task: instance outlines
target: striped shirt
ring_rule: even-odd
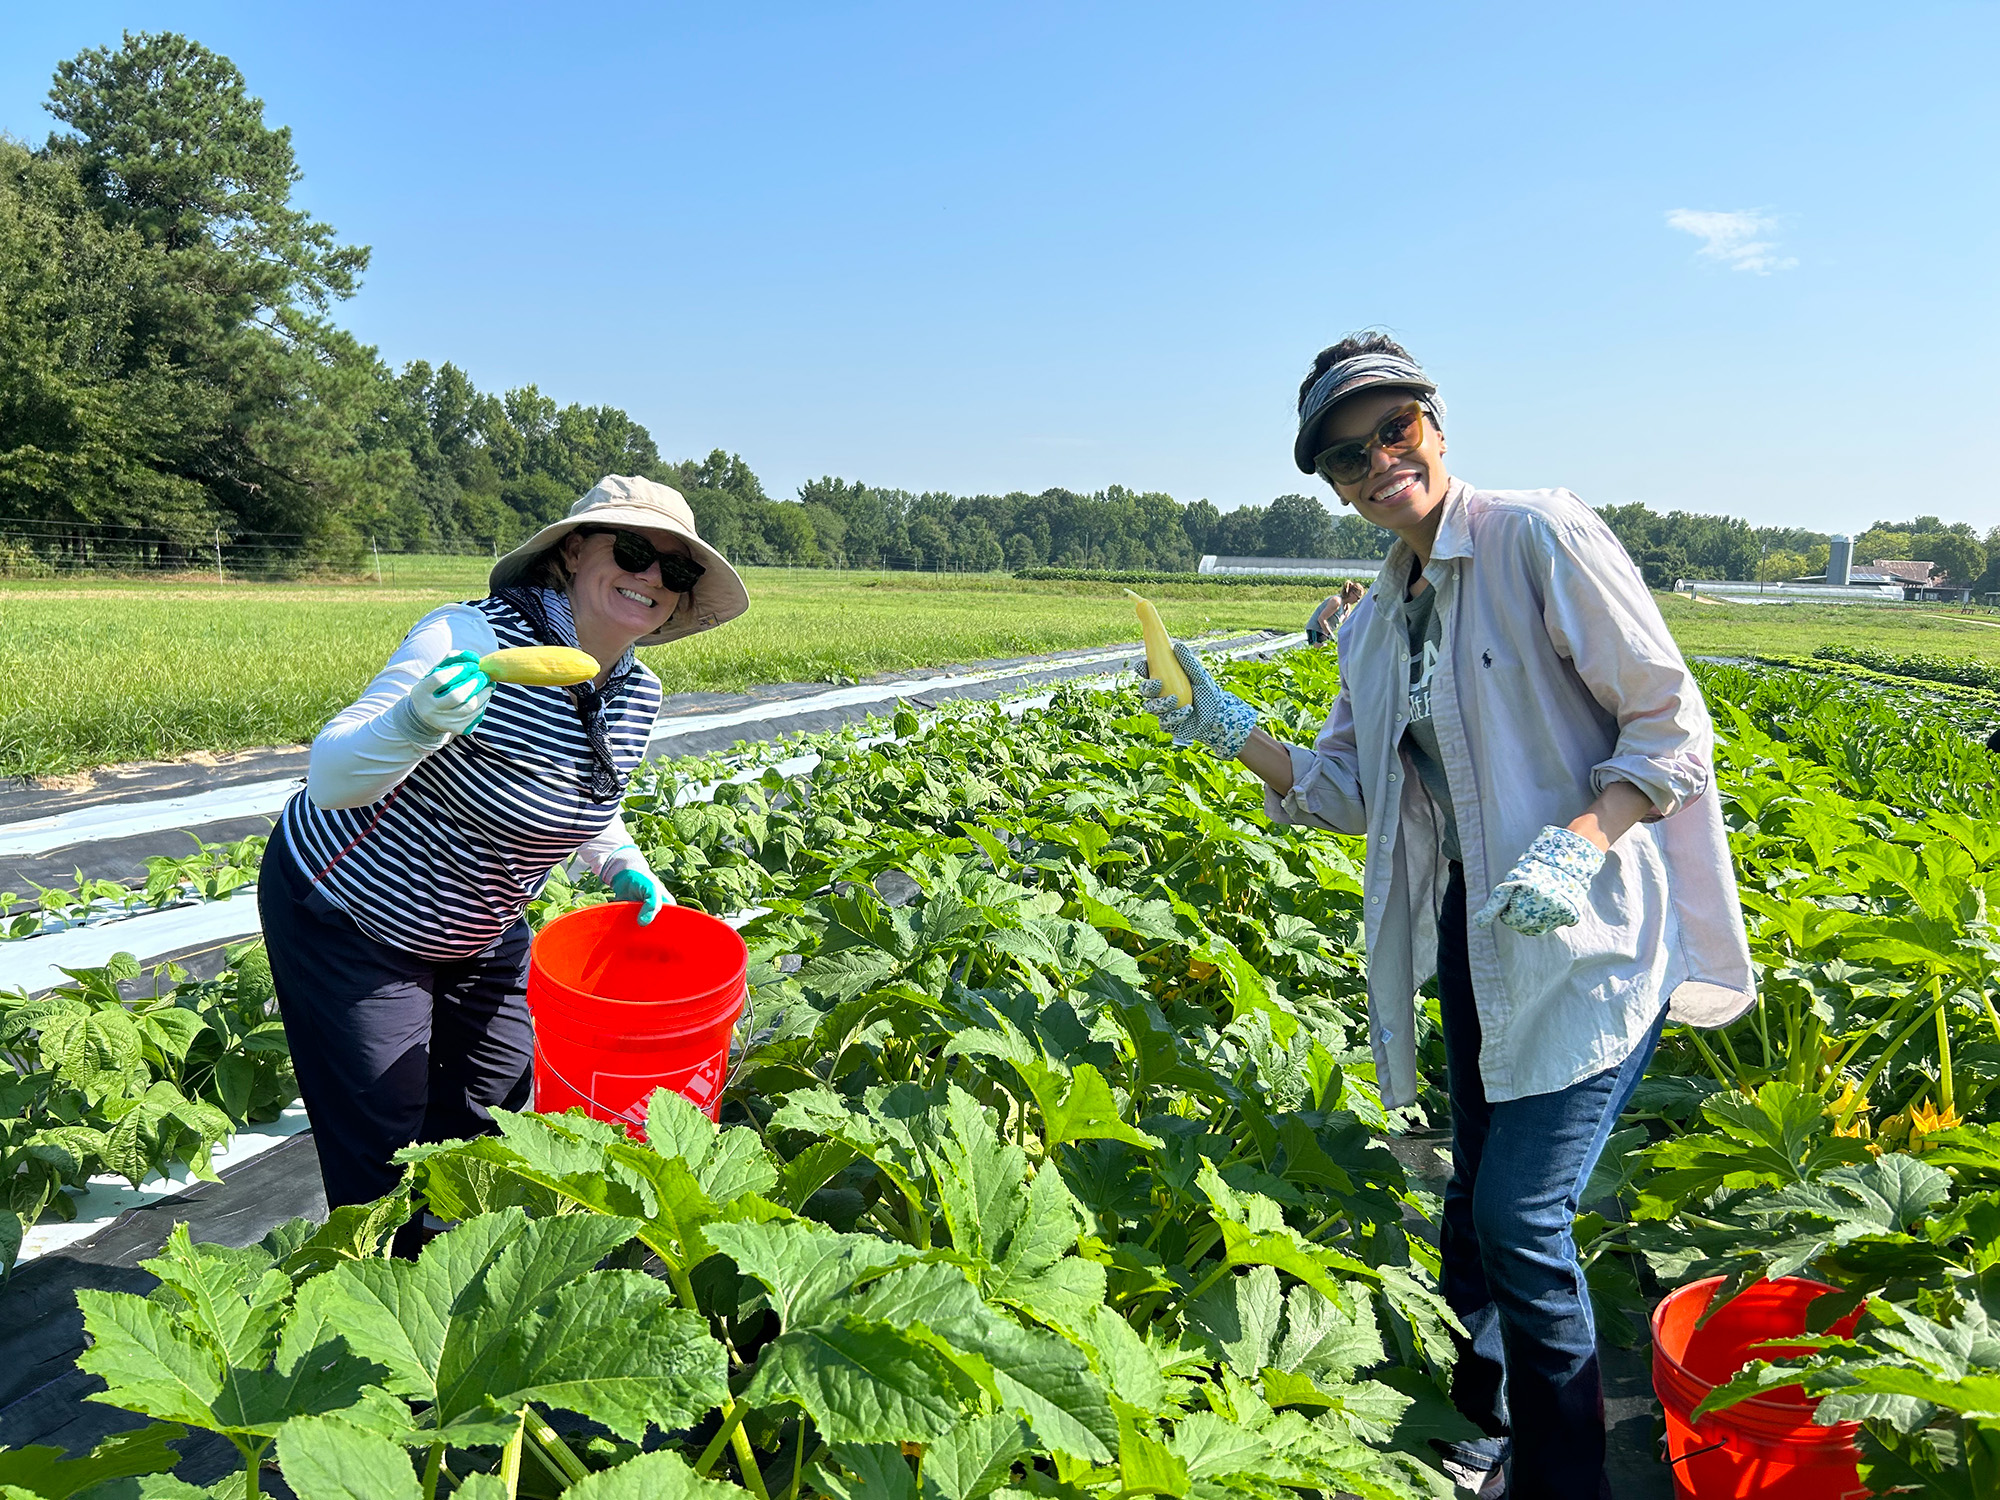
[[[471,732],[415,745],[402,738],[386,711],[449,652],[539,644],[530,623],[507,602],[490,598],[441,608],[420,621],[361,698],[331,721],[315,742],[307,789],[292,798],[281,815],[285,838],[304,873],[370,937],[422,957],[444,961],[478,953],[515,923],[557,863],[580,851],[600,871],[613,846],[628,846],[616,799],[597,803],[588,793],[592,751],[567,689],[502,683],[495,687],[483,718]],[[640,765],[663,694],[657,677],[628,650],[603,690],[603,727],[622,782]],[[567,644],[575,644],[566,595],[551,590],[546,597],[552,624]]]

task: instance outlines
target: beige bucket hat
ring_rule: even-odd
[[[546,526],[497,561],[488,576],[491,592],[523,583],[541,557],[580,526],[625,526],[670,532],[685,540],[693,557],[705,570],[689,597],[659,631],[639,639],[638,646],[659,644],[716,627],[748,611],[748,596],[742,580],[725,558],[698,536],[691,507],[677,489],[642,477],[608,475],[573,504],[565,518]]]

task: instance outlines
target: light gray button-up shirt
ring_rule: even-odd
[[[1709,1027],[1728,1023],[1755,1002],[1754,978],[1712,768],[1712,726],[1704,701],[1636,568],[1601,519],[1568,490],[1482,492],[1454,479],[1425,577],[1436,591],[1444,649],[1432,683],[1433,716],[1462,846],[1468,904],[1476,911],[1544,826],[1570,824],[1612,780],[1634,783],[1663,816],[1637,825],[1612,846],[1581,923],[1532,938],[1500,924],[1469,930],[1469,956],[1482,1037],[1480,1068],[1489,1101],[1553,1092],[1625,1061],[1668,1001],[1671,1019]],[[1415,1100],[1414,991],[1435,971],[1436,921],[1446,878],[1431,801],[1399,748],[1410,715],[1404,599],[1417,559],[1399,540],[1371,590],[1337,632],[1341,688],[1314,748],[1291,747],[1294,789],[1265,799],[1274,820],[1367,836],[1364,912],[1371,1034],[1381,1096],[1391,1108]]]

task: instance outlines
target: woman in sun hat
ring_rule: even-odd
[[[1371,1038],[1382,1102],[1396,1108],[1417,1100],[1415,989],[1435,973],[1447,1063],[1454,1158],[1440,1225],[1443,1292],[1464,1326],[1452,1393],[1461,1411],[1490,1435],[1487,1449],[1462,1456],[1483,1469],[1511,1442],[1507,1495],[1597,1500],[1606,1441],[1591,1305],[1571,1233],[1580,1195],[1668,1020],[1723,1025],[1755,1003],[1754,980],[1713,773],[1712,726],[1703,700],[1636,569],[1603,521],[1567,490],[1481,491],[1446,472],[1443,404],[1427,374],[1388,336],[1366,333],[1323,350],[1300,390],[1294,460],[1367,520],[1398,535],[1375,583],[1339,628],[1340,686],[1330,717],[1312,748],[1283,744],[1259,729],[1254,708],[1216,685],[1192,650],[1176,645],[1194,700],[1182,706],[1147,682],[1149,705],[1178,741],[1239,759],[1267,785],[1266,810],[1274,820],[1367,836],[1363,895]]]
[[[287,804],[267,848],[257,894],[284,1026],[316,1141],[329,1207],[369,1201],[393,1189],[401,1175],[390,1156],[408,1144],[488,1132],[492,1106],[521,1109],[529,1098],[533,1035],[524,996],[529,934],[523,912],[556,864],[576,854],[647,922],[668,896],[627,834],[618,810],[627,780],[643,758],[663,692],[634,650],[716,627],[748,609],[743,583],[725,559],[698,536],[690,507],[674,488],[640,477],[610,476],[492,567],[487,598],[438,608],[418,621],[359,699],[332,718],[314,741],[306,787]],[[495,648],[539,645],[579,647],[602,665],[595,679],[572,688],[494,683],[477,662]]]

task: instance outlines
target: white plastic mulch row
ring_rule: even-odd
[[[67,1223],[45,1222],[27,1228],[17,1262],[25,1262],[83,1240],[110,1226],[124,1213],[190,1189],[200,1180],[183,1166],[170,1176],[152,1178],[135,1190],[125,1178],[110,1173],[90,1177],[86,1190],[72,1198],[78,1217]],[[295,1104],[284,1111],[277,1120],[240,1129],[210,1157],[210,1166],[219,1174],[257,1156],[309,1127],[303,1105]]]
[[[703,732],[795,716],[816,711],[878,703],[1081,666],[1134,660],[1138,646],[1128,645],[1084,655],[1039,660],[1028,664],[950,675],[841,687],[803,698],[754,705],[743,709],[678,717],[658,726],[648,743],[649,753],[658,754],[669,741]],[[1255,650],[1272,650],[1275,643],[1258,643]]]
[[[253,886],[244,886],[222,900],[147,912],[13,942],[0,943],[0,989],[42,990],[64,981],[62,970],[98,967],[120,951],[146,956],[162,955],[252,938],[260,931]],[[676,795],[676,804],[711,800],[718,785],[756,781],[770,768],[787,777],[806,774],[820,763],[818,753],[808,752],[766,766],[759,765],[712,783],[683,789]],[[1303,635],[1297,633],[1212,653],[1226,659],[1288,649],[1303,643]],[[1002,701],[997,706],[1013,717],[1051,702],[1052,691]],[[1063,686],[1088,686],[1116,681],[1116,673],[1073,680]],[[862,747],[883,743],[895,736],[885,735],[862,739]]]
[[[260,933],[254,887],[243,887],[224,900],[135,917],[128,921],[68,931],[0,946],[0,988],[42,989],[62,981],[62,970],[102,966],[118,951],[159,955],[249,939]],[[155,1178],[135,1190],[124,1178],[108,1174],[91,1177],[88,1188],[76,1197],[77,1217],[68,1223],[42,1223],[27,1230],[18,1259],[22,1263],[79,1241],[108,1227],[126,1212],[190,1189],[198,1180],[184,1170],[172,1176]],[[258,1156],[308,1127],[305,1110],[295,1103],[273,1122],[240,1130],[210,1160],[218,1174]],[[711,800],[718,786],[756,781],[770,768],[787,778],[807,774],[821,762],[819,754],[809,752],[678,793],[677,804]],[[1214,653],[1228,658],[1291,648],[1304,640],[1295,634]],[[996,706],[1013,718],[1052,702],[1053,691],[1003,701]],[[763,908],[753,908],[723,919],[738,926],[762,913]],[[1104,677],[1079,679],[1066,687],[1115,681],[1115,673]],[[862,747],[888,742],[896,736],[883,734],[858,741]],[[939,679],[925,685],[935,690]]]
[[[42,854],[72,844],[189,828],[208,823],[255,816],[267,816],[279,809],[298,784],[297,776],[241,784],[207,792],[137,802],[113,803],[0,825],[0,859]]]
[[[254,885],[247,885],[216,901],[156,911],[51,933],[41,937],[0,944],[0,990],[18,988],[32,993],[63,982],[63,971],[103,966],[118,952],[155,956],[247,940],[261,932]],[[711,801],[720,785],[756,782],[770,769],[787,778],[808,774],[822,759],[816,752],[808,752],[764,766],[757,766],[714,782],[682,788],[675,794],[675,805]],[[998,705],[1012,716],[1049,704],[1051,694],[1039,694]],[[894,735],[866,737],[856,743],[863,748],[890,741]]]
[[[187,829],[213,822],[277,814],[299,785],[296,775],[174,797],[105,805],[0,825],[0,859],[37,855],[74,844]],[[684,716],[658,726],[648,743],[649,755],[664,753],[673,740],[712,730],[741,726],[825,710],[893,700],[1080,665],[1091,665],[1132,658],[1132,646],[1116,650],[969,673],[843,687],[801,698],[756,704],[739,710]]]

